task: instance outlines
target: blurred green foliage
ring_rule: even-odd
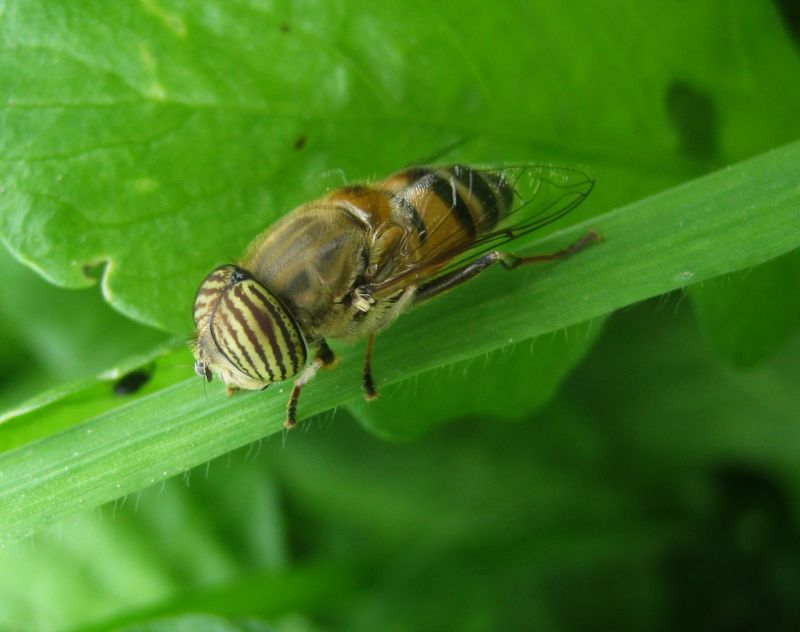
[[[600,0],[568,6],[556,1],[487,3],[247,2],[142,0],[138,5],[10,0],[0,4],[0,235],[17,260],[0,255],[0,410],[27,403],[0,419],[0,543],[21,524],[41,530],[29,540],[0,547],[0,630],[253,630],[786,630],[800,627],[800,262],[796,249],[755,268],[738,269],[767,258],[761,233],[747,250],[747,210],[772,211],[789,190],[759,178],[771,154],[732,184],[723,172],[704,190],[731,202],[729,219],[708,235],[672,221],[691,208],[700,224],[703,209],[679,191],[666,199],[682,206],[641,205],[643,222],[611,223],[613,239],[560,270],[478,282],[413,315],[377,341],[376,364],[390,384],[372,407],[357,402],[313,418],[288,436],[268,438],[171,479],[169,475],[223,450],[207,444],[223,437],[234,447],[264,434],[283,397],[222,402],[217,391],[183,383],[192,362],[181,341],[189,331],[191,293],[210,266],[236,257],[251,237],[288,209],[347,178],[375,177],[465,139],[451,158],[468,162],[539,161],[579,165],[598,180],[593,196],[566,223],[579,222],[800,138],[800,17],[790,1],[654,3],[631,6]],[[638,299],[632,288],[683,288],[701,268],[709,280],[611,316],[580,323],[580,304],[537,304],[541,297],[586,295],[609,309]],[[356,395],[357,351],[345,351],[341,377],[326,377],[307,410],[326,410]],[[800,212],[791,205],[782,210],[783,232],[800,227]],[[657,227],[657,239],[626,249],[637,237],[624,231]],[[462,337],[446,336],[467,312],[474,328]],[[104,470],[79,489],[68,482],[94,466]],[[112,503],[82,514],[93,499],[130,493]],[[137,441],[145,447],[157,478],[135,458]],[[685,269],[687,274],[666,287],[657,276]],[[791,183],[797,162],[773,172]],[[25,450],[29,471],[8,469]],[[48,514],[73,516],[42,530]],[[52,495],[30,493],[28,475]],[[422,360],[405,357],[423,346],[432,351]],[[608,287],[583,292],[598,277]]]
[[[477,419],[447,425],[410,444],[389,444],[363,434],[343,412],[307,423],[306,430],[245,449],[38,536],[2,552],[0,626],[16,629],[124,626],[140,619],[173,617],[199,609],[236,621],[245,616],[267,617],[277,629],[597,629],[789,629],[800,622],[800,572],[797,445],[800,441],[800,399],[798,395],[800,336],[796,335],[770,360],[751,372],[733,370],[716,357],[700,336],[685,302],[676,297],[647,303],[613,317],[590,354],[552,403],[520,424]]]

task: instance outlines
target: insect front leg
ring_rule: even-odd
[[[464,266],[420,286],[417,291],[414,302],[419,303],[438,295],[476,276],[498,262],[502,263],[508,270],[519,266],[534,263],[542,263],[552,261],[573,255],[592,243],[602,241],[601,236],[594,231],[590,231],[580,239],[562,250],[547,254],[528,256],[518,256],[508,253],[502,253],[498,251],[492,251],[469,263]]]
[[[316,356],[322,360],[322,368],[327,369],[331,369],[336,365],[337,359],[334,353],[330,348],[325,340],[326,339],[321,339],[318,344],[318,348]]]
[[[411,306],[415,300],[416,290],[415,286],[410,286],[393,295],[388,301],[391,305],[383,316],[383,326],[385,326]],[[375,330],[368,335],[366,346],[363,374],[364,396],[367,401],[371,401],[377,399],[379,395],[374,383],[372,372],[372,356],[375,337]]]
[[[372,353],[375,334],[371,333],[368,337],[366,345],[366,349],[364,363],[364,382],[365,400],[370,401],[378,398],[378,393],[374,385],[371,368]]]
[[[291,429],[297,424],[297,409],[299,397],[302,389],[315,375],[320,368],[328,368],[333,366],[336,360],[335,355],[323,338],[318,344],[316,355],[308,366],[306,366],[295,381],[293,387],[287,406],[287,417],[284,423],[284,427]]]

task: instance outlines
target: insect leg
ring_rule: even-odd
[[[491,251],[474,261],[469,263],[462,267],[431,281],[420,286],[417,291],[414,300],[415,304],[422,302],[448,290],[472,278],[481,272],[498,262],[503,257],[502,253],[495,251]]]
[[[520,265],[548,262],[568,257],[580,251],[592,243],[598,243],[602,241],[602,237],[594,231],[590,231],[582,237],[582,238],[563,249],[552,253],[540,255],[526,256],[516,256],[512,254],[502,254],[501,259],[504,266],[508,269],[512,269]]]
[[[315,375],[320,368],[332,366],[335,360],[335,356],[323,338],[318,344],[317,352],[311,363],[303,370],[295,381],[293,387],[287,406],[287,417],[283,425],[288,429],[294,427],[297,422],[296,416],[299,397],[302,389]]]
[[[337,358],[334,353],[327,344],[326,340],[322,338],[318,344],[318,350],[316,355],[322,360],[322,368],[328,369],[333,367],[336,363]]]
[[[376,399],[378,397],[378,393],[374,385],[371,368],[372,353],[375,334],[371,333],[368,337],[366,345],[366,350],[364,364],[364,381],[365,399],[369,401]]]
[[[542,255],[525,256],[523,257],[497,251],[492,251],[473,261],[451,272],[420,286],[417,291],[414,300],[415,304],[431,298],[452,288],[474,277],[499,261],[508,269],[512,269],[520,265],[535,263],[547,262],[570,256],[581,250],[593,242],[601,242],[601,238],[595,231],[590,231],[579,240],[567,247],[556,252]]]
[[[406,164],[403,169],[423,165],[429,165],[438,162],[443,157],[449,154],[477,136],[477,134],[472,134],[474,135],[464,137],[451,143],[446,146],[439,149],[434,153],[423,158],[415,160],[410,163]]]

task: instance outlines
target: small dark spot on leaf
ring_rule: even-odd
[[[83,264],[82,269],[84,275],[88,278],[96,282],[100,281],[104,275],[105,269],[108,264],[108,260],[100,260],[102,261],[91,262]]]
[[[123,396],[135,393],[150,380],[152,373],[150,370],[138,369],[127,374],[115,382],[113,388],[114,395]]]
[[[295,141],[293,146],[295,150],[299,151],[303,149],[307,142],[307,137],[304,135],[299,135]]]
[[[800,47],[800,3],[796,0],[774,0],[782,19],[785,27],[796,46]]]
[[[712,158],[718,154],[718,115],[715,105],[708,95],[699,89],[682,80],[675,80],[668,86],[665,96],[665,105],[679,136],[681,148],[685,153],[693,157],[707,159]]]
[[[291,26],[288,24],[285,23],[281,24],[279,28],[282,33],[287,33],[291,32]]]

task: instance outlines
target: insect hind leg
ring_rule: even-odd
[[[491,251],[464,266],[420,286],[417,291],[414,300],[415,304],[422,302],[440,294],[476,276],[493,265],[499,262],[507,269],[512,269],[522,265],[548,262],[571,256],[593,243],[602,241],[601,235],[591,230],[579,240],[561,250],[548,254],[528,256],[519,256],[508,253],[502,253],[498,251]]]
[[[546,254],[529,256],[518,256],[508,253],[499,253],[501,262],[506,269],[512,269],[519,266],[534,263],[544,263],[568,257],[582,250],[592,243],[598,243],[602,241],[602,237],[594,231],[590,231],[582,237],[582,238],[563,249],[555,252]]]

